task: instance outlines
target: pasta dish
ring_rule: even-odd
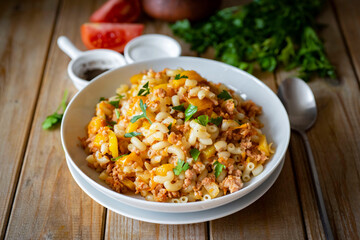
[[[96,107],[95,114],[87,126],[87,137],[80,140],[88,155],[86,159],[89,166],[99,172],[99,178],[103,180],[114,190],[120,193],[133,192],[141,195],[147,200],[154,201],[179,203],[208,200],[238,191],[243,187],[243,183],[260,174],[263,170],[266,162],[274,152],[261,130],[263,125],[258,118],[263,109],[250,100],[244,100],[232,90],[223,85],[209,82],[194,70],[168,69],[156,72],[151,69],[130,77],[131,85],[121,85],[110,98],[101,97]]]

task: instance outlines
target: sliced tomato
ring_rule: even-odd
[[[110,22],[119,23],[132,22],[136,20],[139,16],[141,12],[140,1],[138,0],[110,0],[105,3],[96,11],[91,15],[90,20],[92,22]]]
[[[95,49],[102,48],[111,49],[119,52],[123,52],[126,44],[131,40],[136,37],[142,34],[144,28],[144,24],[131,24],[109,23],[86,23],[81,26],[81,34],[82,40],[86,47],[90,49]]]

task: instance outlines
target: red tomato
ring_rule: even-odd
[[[119,52],[123,52],[126,44],[132,39],[142,34],[144,28],[144,24],[132,24],[110,23],[86,23],[81,26],[81,34],[82,40],[86,47],[90,49],[95,49],[102,48],[111,49]]]
[[[116,23],[117,22],[121,23],[126,22],[132,22],[136,20],[139,16],[141,11],[140,2],[139,0],[109,0],[104,4],[96,11],[91,15],[90,20],[92,22],[112,22]]]

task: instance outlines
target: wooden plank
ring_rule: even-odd
[[[360,36],[360,1],[342,0],[333,0],[334,10],[338,17],[338,20],[340,24],[342,33],[345,37],[345,41],[347,45],[353,65],[356,71],[357,79],[360,84],[360,46],[359,42]]]
[[[325,47],[331,62],[335,65],[339,76],[338,80],[313,79],[309,84],[314,92],[318,107],[318,118],[316,124],[308,133],[309,140],[312,147],[328,214],[335,237],[341,239],[358,239],[360,235],[360,173],[360,162],[360,139],[359,135],[360,129],[360,111],[359,86],[348,56],[332,9],[328,5],[318,21],[328,25],[320,34],[325,41]],[[308,197],[312,187],[304,180],[304,176],[309,174],[308,169],[303,166],[306,160],[304,156],[303,149],[294,144],[291,148],[298,183],[305,220],[311,222],[314,206],[306,206]],[[287,76],[281,72],[278,76],[279,82]],[[312,226],[307,224],[307,228]]]
[[[6,237],[10,239],[39,239],[43,238],[72,239],[87,239],[94,238],[99,239],[102,235],[102,227],[104,208],[90,199],[76,184],[72,178],[66,165],[64,154],[61,146],[59,128],[52,131],[45,131],[41,129],[41,124],[45,117],[56,109],[66,88],[70,90],[70,95],[74,95],[75,89],[67,75],[66,71],[69,58],[59,50],[56,44],[57,36],[65,34],[80,47],[80,41],[79,26],[87,20],[90,14],[94,9],[93,2],[86,0],[65,0],[61,2],[59,15],[51,45],[48,61],[31,131],[27,149],[19,183],[7,230]]]
[[[184,239],[189,240],[202,239],[206,240],[207,236],[206,224],[202,223],[197,224],[179,225],[170,225],[156,224],[148,223],[131,219],[120,215],[108,210],[107,219],[107,224],[105,234],[105,239],[140,239],[138,240],[147,239]]]
[[[0,109],[0,135],[2,140],[0,146],[0,189],[0,239],[4,234],[10,211],[22,161],[28,136],[43,71],[57,8],[58,6],[57,1],[24,1],[17,0],[13,1],[0,1],[0,27],[1,31],[0,44],[0,102],[5,103]]]

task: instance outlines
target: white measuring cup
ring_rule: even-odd
[[[126,65],[126,61],[122,54],[112,50],[104,49],[98,49],[94,50],[82,51],[76,48],[68,38],[64,36],[60,36],[57,41],[59,48],[71,58],[71,60],[67,68],[68,74],[73,83],[78,90],[80,90],[86,86],[92,80],[86,80],[85,75],[86,71],[97,69],[102,70],[107,70],[115,68]]]

